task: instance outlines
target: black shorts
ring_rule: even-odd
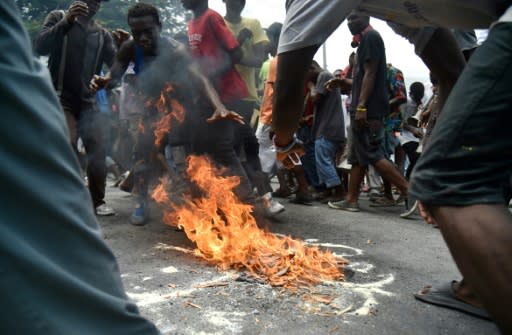
[[[506,202],[510,195],[510,177],[512,173],[512,43],[512,23],[500,23],[493,27],[486,42],[476,50],[453,90],[442,112],[432,133],[431,139],[424,150],[413,172],[409,192],[415,197],[428,204],[442,206],[465,206],[479,204],[501,204]]]
[[[348,161],[350,164],[364,166],[372,165],[386,157],[383,148],[383,142],[385,134],[384,128],[382,120],[369,119],[368,122],[369,126],[362,128],[358,127],[353,117],[351,117],[350,133],[351,139],[350,149]]]

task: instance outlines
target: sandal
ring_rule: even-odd
[[[393,200],[385,197],[379,197],[381,198],[376,198],[374,202],[370,203],[370,207],[389,207],[396,206],[397,203]]]

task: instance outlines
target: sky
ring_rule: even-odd
[[[402,70],[404,74],[407,86],[415,81],[428,82],[428,70],[419,57],[416,56],[413,45],[403,38],[393,32],[384,21],[372,18],[370,23],[382,36],[386,46],[386,52],[387,62]],[[326,43],[326,47],[327,69],[332,72],[337,69],[343,69],[348,63],[348,59],[351,52],[355,50],[350,45],[352,38],[345,21],[330,37]],[[263,27],[267,27],[274,22],[283,22],[285,15],[285,0],[247,0],[242,16],[257,18],[261,23]],[[225,15],[225,5],[222,0],[209,0],[209,6],[221,14]],[[323,66],[323,54],[322,47],[314,58]]]

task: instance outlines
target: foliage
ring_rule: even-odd
[[[43,24],[46,15],[52,10],[61,9],[66,10],[72,2],[71,0],[15,0],[21,12],[25,25],[31,36],[33,36],[39,31]],[[154,5],[159,8],[163,26],[164,33],[171,35],[186,31],[186,23],[189,17],[187,12],[183,8],[179,0],[143,0]],[[118,28],[128,29],[126,17],[128,9],[131,5],[139,1],[136,0],[111,0],[102,3],[102,7],[96,17],[99,22],[108,29],[111,30]]]

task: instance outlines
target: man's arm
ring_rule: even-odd
[[[252,53],[248,54],[244,53],[239,63],[241,65],[257,68],[261,67],[261,66],[265,59],[266,55],[266,43],[262,42],[262,43],[255,44],[253,47]]]
[[[375,84],[376,76],[377,72],[378,64],[377,60],[369,60],[365,61],[363,65],[365,73],[363,78],[361,87],[361,91],[358,102],[359,106],[366,107],[369,98],[373,91]]]
[[[248,20],[251,38],[245,41],[245,43],[252,43],[252,51],[248,54],[244,54],[240,62],[240,64],[245,66],[257,68],[261,67],[261,66],[264,61],[266,56],[267,46],[270,42],[266,34],[262,28],[260,22],[256,19]],[[244,43],[239,40],[240,46]]]
[[[69,30],[76,19],[80,16],[88,16],[88,7],[83,1],[74,1],[66,12],[62,11],[52,11],[46,18],[41,31],[35,39],[35,51],[42,55],[48,55],[54,46],[61,44],[64,36]]]
[[[240,63],[243,56],[243,54],[239,44],[235,37],[226,25],[224,19],[219,15],[209,16],[209,26],[213,31],[216,37],[219,42],[219,47],[227,53],[229,62],[227,61],[212,72],[209,76],[211,81],[222,76],[223,74],[232,69],[233,65]]]
[[[373,92],[375,84],[378,65],[378,61],[373,59],[365,61],[363,65],[365,73],[363,77],[361,88],[361,92],[359,96],[358,105],[356,109],[355,121],[361,126],[367,126],[367,112],[366,108],[368,99]]]
[[[105,76],[101,76],[95,75],[91,81],[90,86],[91,91],[95,92],[108,86],[111,87],[115,85],[122,77],[128,67],[130,62],[134,57],[134,40],[129,40],[122,44],[121,47],[115,56],[109,72]]]
[[[43,26],[41,30],[37,35],[34,41],[34,47],[36,52],[41,55],[47,55],[51,53],[52,49],[56,46],[61,44],[64,37],[67,33],[71,27],[73,23],[69,22],[68,20],[62,11],[53,11],[48,14],[45,20]]]
[[[208,122],[213,122],[217,121],[221,119],[231,119],[243,124],[243,118],[238,114],[227,110],[223,104],[217,92],[211,83],[209,79],[204,76],[200,71],[199,67],[194,62],[189,66],[189,70],[192,75],[194,80],[198,82],[202,88],[204,94],[208,99],[214,108],[214,112],[212,116],[208,119]]]

